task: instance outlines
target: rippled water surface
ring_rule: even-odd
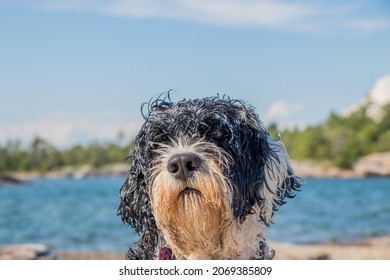
[[[54,250],[69,251],[100,251],[123,252],[139,237],[133,231],[122,224],[120,219],[116,214],[119,201],[119,190],[125,178],[100,178],[77,180],[38,180],[19,186],[0,188],[0,246],[15,243],[44,243]],[[266,232],[269,240],[298,243],[354,242],[367,237],[390,235],[390,179],[373,179],[330,180],[310,179],[294,199],[289,200],[274,216],[275,223]]]

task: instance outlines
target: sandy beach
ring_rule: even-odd
[[[390,260],[390,236],[382,237],[368,239],[358,244],[350,245],[329,244],[313,245],[295,245],[287,243],[277,243],[271,242],[270,246],[276,250],[275,260],[318,260],[322,259],[333,260]],[[68,253],[60,252],[55,254],[62,260],[123,260],[125,256],[121,254],[89,252],[91,253]]]
[[[288,243],[282,243],[270,242],[269,244],[276,252],[274,260],[390,260],[390,236],[367,239],[359,243],[346,245],[333,244],[296,245]],[[124,254],[105,252],[64,252],[48,251],[45,245],[39,244],[19,244],[17,245],[5,246],[0,248],[0,260],[11,260],[34,259],[81,260],[125,260]]]
[[[390,260],[390,236],[386,237],[380,237],[367,239],[359,243],[346,245],[334,244],[297,245],[286,243],[272,243],[269,245],[276,250],[275,260],[314,260],[318,259],[339,260]]]

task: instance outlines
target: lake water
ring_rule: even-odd
[[[50,249],[58,251],[102,251],[124,253],[129,245],[139,238],[132,229],[122,224],[120,218],[116,214],[119,201],[119,190],[125,178],[96,178],[77,180],[68,179],[60,180],[37,180],[18,186],[0,188],[0,246],[16,243],[45,243]],[[369,237],[390,235],[390,178],[371,178],[367,179],[308,179],[303,189],[295,198],[288,201],[274,216],[275,223],[267,230],[268,240],[303,244],[335,242],[340,243],[350,243]]]

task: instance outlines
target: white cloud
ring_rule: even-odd
[[[374,103],[382,106],[387,103],[390,103],[390,74],[385,76],[384,76],[377,80],[374,85],[371,91],[369,96],[372,102],[374,102]]]
[[[59,11],[92,11],[117,16],[124,16],[136,18],[180,19],[181,20],[223,25],[242,25],[271,26],[275,27],[285,24],[289,24],[315,14],[315,10],[311,7],[307,5],[296,4],[289,2],[264,0],[260,1],[254,0],[168,0],[164,1],[150,0],[114,0],[110,1],[94,0],[81,0],[77,1],[73,0],[51,0],[53,1],[43,1],[42,6],[47,9]]]
[[[370,91],[369,95],[363,99],[357,104],[353,104],[344,109],[343,114],[344,116],[348,116],[356,111],[364,105],[369,105],[368,112],[369,116],[375,119],[380,119],[381,117],[382,109],[383,105],[390,103],[390,73],[378,79]]]
[[[357,111],[360,107],[363,102],[359,104],[356,104],[356,103],[349,105],[349,106],[342,110],[341,114],[346,117]]]
[[[267,110],[264,115],[264,120],[268,123],[276,123],[280,129],[284,129],[301,128],[305,126],[305,124],[302,120],[294,118],[294,114],[295,115],[300,112],[304,109],[304,104],[300,103],[289,103],[285,101],[277,101],[269,106]]]
[[[382,30],[386,30],[390,29],[390,19],[386,18],[376,18],[372,19],[352,19],[346,22],[347,26],[357,30],[369,32],[370,31]]]
[[[57,147],[62,148],[70,147],[75,144],[86,144],[92,141],[109,141],[116,140],[119,131],[123,132],[125,136],[125,140],[128,140],[135,135],[141,124],[137,121],[133,121],[127,117],[121,117],[114,114],[107,113],[93,116],[72,115],[60,114],[46,119],[30,121],[7,123],[0,124],[0,143],[4,144],[7,140],[16,139],[22,140],[24,144],[29,143],[34,137],[38,136],[44,138]]]
[[[390,74],[389,74],[377,80],[372,88],[368,97],[368,100],[371,104],[368,113],[369,113],[371,117],[377,118],[377,119],[381,117],[382,109],[383,105],[390,103]]]
[[[304,18],[313,14],[314,10],[309,7],[290,3],[283,3],[279,1],[252,1],[224,0],[209,0],[185,1],[178,1],[182,6],[184,12],[183,14],[186,18],[202,22],[226,25],[242,25],[277,26]]]
[[[294,103],[296,104],[285,102],[287,101],[278,101],[274,103],[268,108],[268,109],[265,114],[265,118],[269,121],[273,121],[279,119],[286,119],[293,115],[294,114],[300,111],[305,107],[302,103]]]
[[[28,4],[56,11],[74,11],[92,12],[116,16],[121,16],[133,18],[160,19],[170,19],[197,22],[216,25],[239,26],[255,26],[283,30],[306,31],[338,31],[340,28],[367,31],[390,29],[389,20],[380,18],[370,19],[355,14],[364,14],[364,7],[360,7],[357,3],[353,5],[343,5],[335,1],[331,3],[323,1],[319,2],[304,0],[298,1],[276,0],[167,0],[163,1],[153,0],[52,0],[38,0]]]

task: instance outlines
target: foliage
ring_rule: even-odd
[[[56,167],[87,164],[92,166],[97,167],[110,163],[121,162],[125,162],[127,156],[130,150],[130,145],[123,146],[113,143],[98,143],[96,142],[86,146],[77,145],[67,149],[59,150],[44,139],[37,137],[26,147],[23,147],[20,140],[11,140],[7,142],[5,146],[0,146],[0,171],[37,171],[44,173],[51,170]]]
[[[381,117],[377,119],[371,118],[368,113],[369,104],[365,104],[347,116],[342,116],[332,113],[326,121],[322,124],[305,128],[301,131],[295,130],[284,130],[280,132],[282,139],[292,158],[300,160],[310,159],[330,162],[334,165],[346,169],[352,168],[356,161],[361,157],[371,153],[378,152],[390,151],[390,104],[383,107]],[[271,136],[275,137],[277,132],[275,123],[269,126]]]

